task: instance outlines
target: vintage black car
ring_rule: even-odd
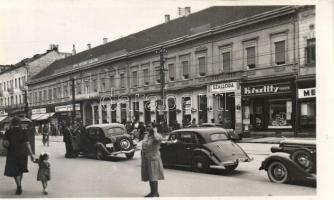
[[[134,155],[136,146],[131,136],[127,132],[125,127],[123,124],[115,123],[111,123],[109,124],[103,124],[91,125],[86,127],[86,131],[80,135],[80,142],[79,147],[81,155],[92,155],[100,160],[103,159],[121,154],[124,154],[128,159],[132,159]]]
[[[225,170],[230,172],[236,169],[239,163],[239,161],[248,162],[252,160],[240,146],[229,139],[227,132],[223,128],[209,127],[204,127],[200,128],[188,128],[176,130],[169,134],[168,140],[162,142],[160,151],[164,166],[190,166],[196,171],[200,171],[204,172],[211,168],[225,169]]]
[[[260,170],[266,170],[270,181],[277,183],[286,183],[290,181],[316,181],[316,140],[296,140],[286,139],[281,141],[279,147],[272,147],[270,152],[274,153],[268,157],[263,161],[261,165]]]

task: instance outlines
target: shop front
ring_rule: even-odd
[[[71,104],[67,104],[65,105],[55,106],[55,117],[58,121],[59,122],[63,122],[67,121],[68,122],[72,121],[73,107],[73,105]],[[76,103],[78,104],[75,104],[75,110],[76,112],[75,119],[80,120],[82,119],[81,112],[80,104]]]
[[[243,125],[243,131],[246,132],[266,131],[271,132],[280,133],[283,131],[289,132],[293,131],[295,114],[294,111],[295,103],[295,96],[294,89],[292,81],[281,82],[275,81],[270,82],[250,83],[243,83],[242,89]]]
[[[209,106],[209,111],[212,112],[211,121],[213,123],[225,125],[223,127],[235,129],[237,133],[242,133],[241,118],[241,91],[239,82],[225,82],[223,83],[219,83],[208,86],[208,95],[209,100],[208,104],[213,106]],[[212,98],[212,104],[209,102]]]
[[[297,116],[298,114],[297,120],[298,132],[304,132],[309,133],[309,134],[314,136],[315,135],[316,125],[316,92],[315,81],[311,81],[313,82],[304,82],[298,83],[298,93]]]

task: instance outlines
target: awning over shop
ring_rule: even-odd
[[[43,115],[45,114],[34,114],[31,116],[31,120],[36,120]]]
[[[36,119],[37,120],[44,120],[49,118],[53,116],[55,113],[44,113],[46,114],[41,114],[43,115]]]
[[[1,122],[9,116],[0,116],[0,122]]]

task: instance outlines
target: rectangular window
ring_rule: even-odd
[[[4,91],[8,90],[7,89],[6,86],[6,82],[4,82]]]
[[[149,70],[148,69],[144,69],[143,71],[144,77],[144,85],[149,85]]]
[[[39,98],[38,102],[42,102],[42,91],[39,91]]]
[[[56,99],[57,97],[56,88],[53,88],[53,99]]]
[[[109,79],[109,87],[110,89],[115,87],[114,82],[114,76],[110,76]]]
[[[64,96],[62,97],[68,97],[68,88],[67,84],[63,86],[63,88]]]
[[[61,93],[62,95],[61,90],[61,86],[58,86],[58,91],[57,94],[58,92],[57,96],[58,94],[60,99],[61,97]]]
[[[249,69],[251,69],[255,68],[256,64],[255,66],[255,46],[251,46],[253,47],[248,47],[246,48],[247,60],[247,65]]]
[[[78,94],[82,94],[82,84],[81,80],[77,80],[76,89],[76,93]]]
[[[15,88],[17,88],[17,79],[15,77]]]
[[[46,101],[47,99],[47,90],[44,90],[43,93],[43,101]]]
[[[183,77],[185,79],[189,79],[189,62],[187,61],[183,61],[182,63]]]
[[[175,65],[173,64],[168,64],[169,75],[169,79],[170,81],[174,81],[175,79]]]
[[[52,98],[52,89],[49,89],[48,92],[48,100],[51,100]]]
[[[307,42],[307,46],[305,50],[306,52],[306,64],[314,64],[316,61],[316,46],[315,48],[316,43],[315,38],[311,39],[308,39]]]
[[[132,74],[132,85],[133,87],[137,87],[138,85],[138,75],[137,71],[133,71]]]
[[[199,57],[198,59],[199,73],[200,76],[205,76],[206,74],[206,61],[205,57]]]
[[[93,78],[92,82],[93,92],[97,92],[98,91],[98,87],[97,78]]]
[[[120,86],[121,88],[125,88],[125,74],[123,73],[121,74],[120,75]]]
[[[161,79],[160,75],[161,77],[160,72],[160,71],[158,67],[156,67],[155,70],[156,82],[159,83],[161,82],[160,77]]]
[[[268,128],[292,128],[292,101],[290,100],[273,100],[269,102],[269,119]]]
[[[18,81],[19,87],[23,86],[21,84],[21,78],[20,76],[18,80],[20,81]]]
[[[106,89],[106,81],[104,77],[100,79],[101,81],[101,90],[103,93]]]
[[[275,63],[276,65],[280,65],[285,64],[285,41],[281,41],[273,43],[275,44]]]
[[[22,104],[22,95],[19,95],[19,104]]]
[[[231,60],[231,52],[225,52],[222,54],[223,60],[223,72],[230,72]]]

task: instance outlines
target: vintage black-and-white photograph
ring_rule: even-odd
[[[304,2],[259,3],[247,1],[199,0],[178,1],[174,0],[111,1],[103,0],[44,1],[40,0],[13,1],[0,1],[0,198],[90,198],[199,197],[300,196],[316,199],[319,187],[317,176],[319,169],[319,153],[317,149],[319,118],[317,103],[318,99],[317,55],[324,50],[317,48],[317,26],[318,4],[314,1]]]

